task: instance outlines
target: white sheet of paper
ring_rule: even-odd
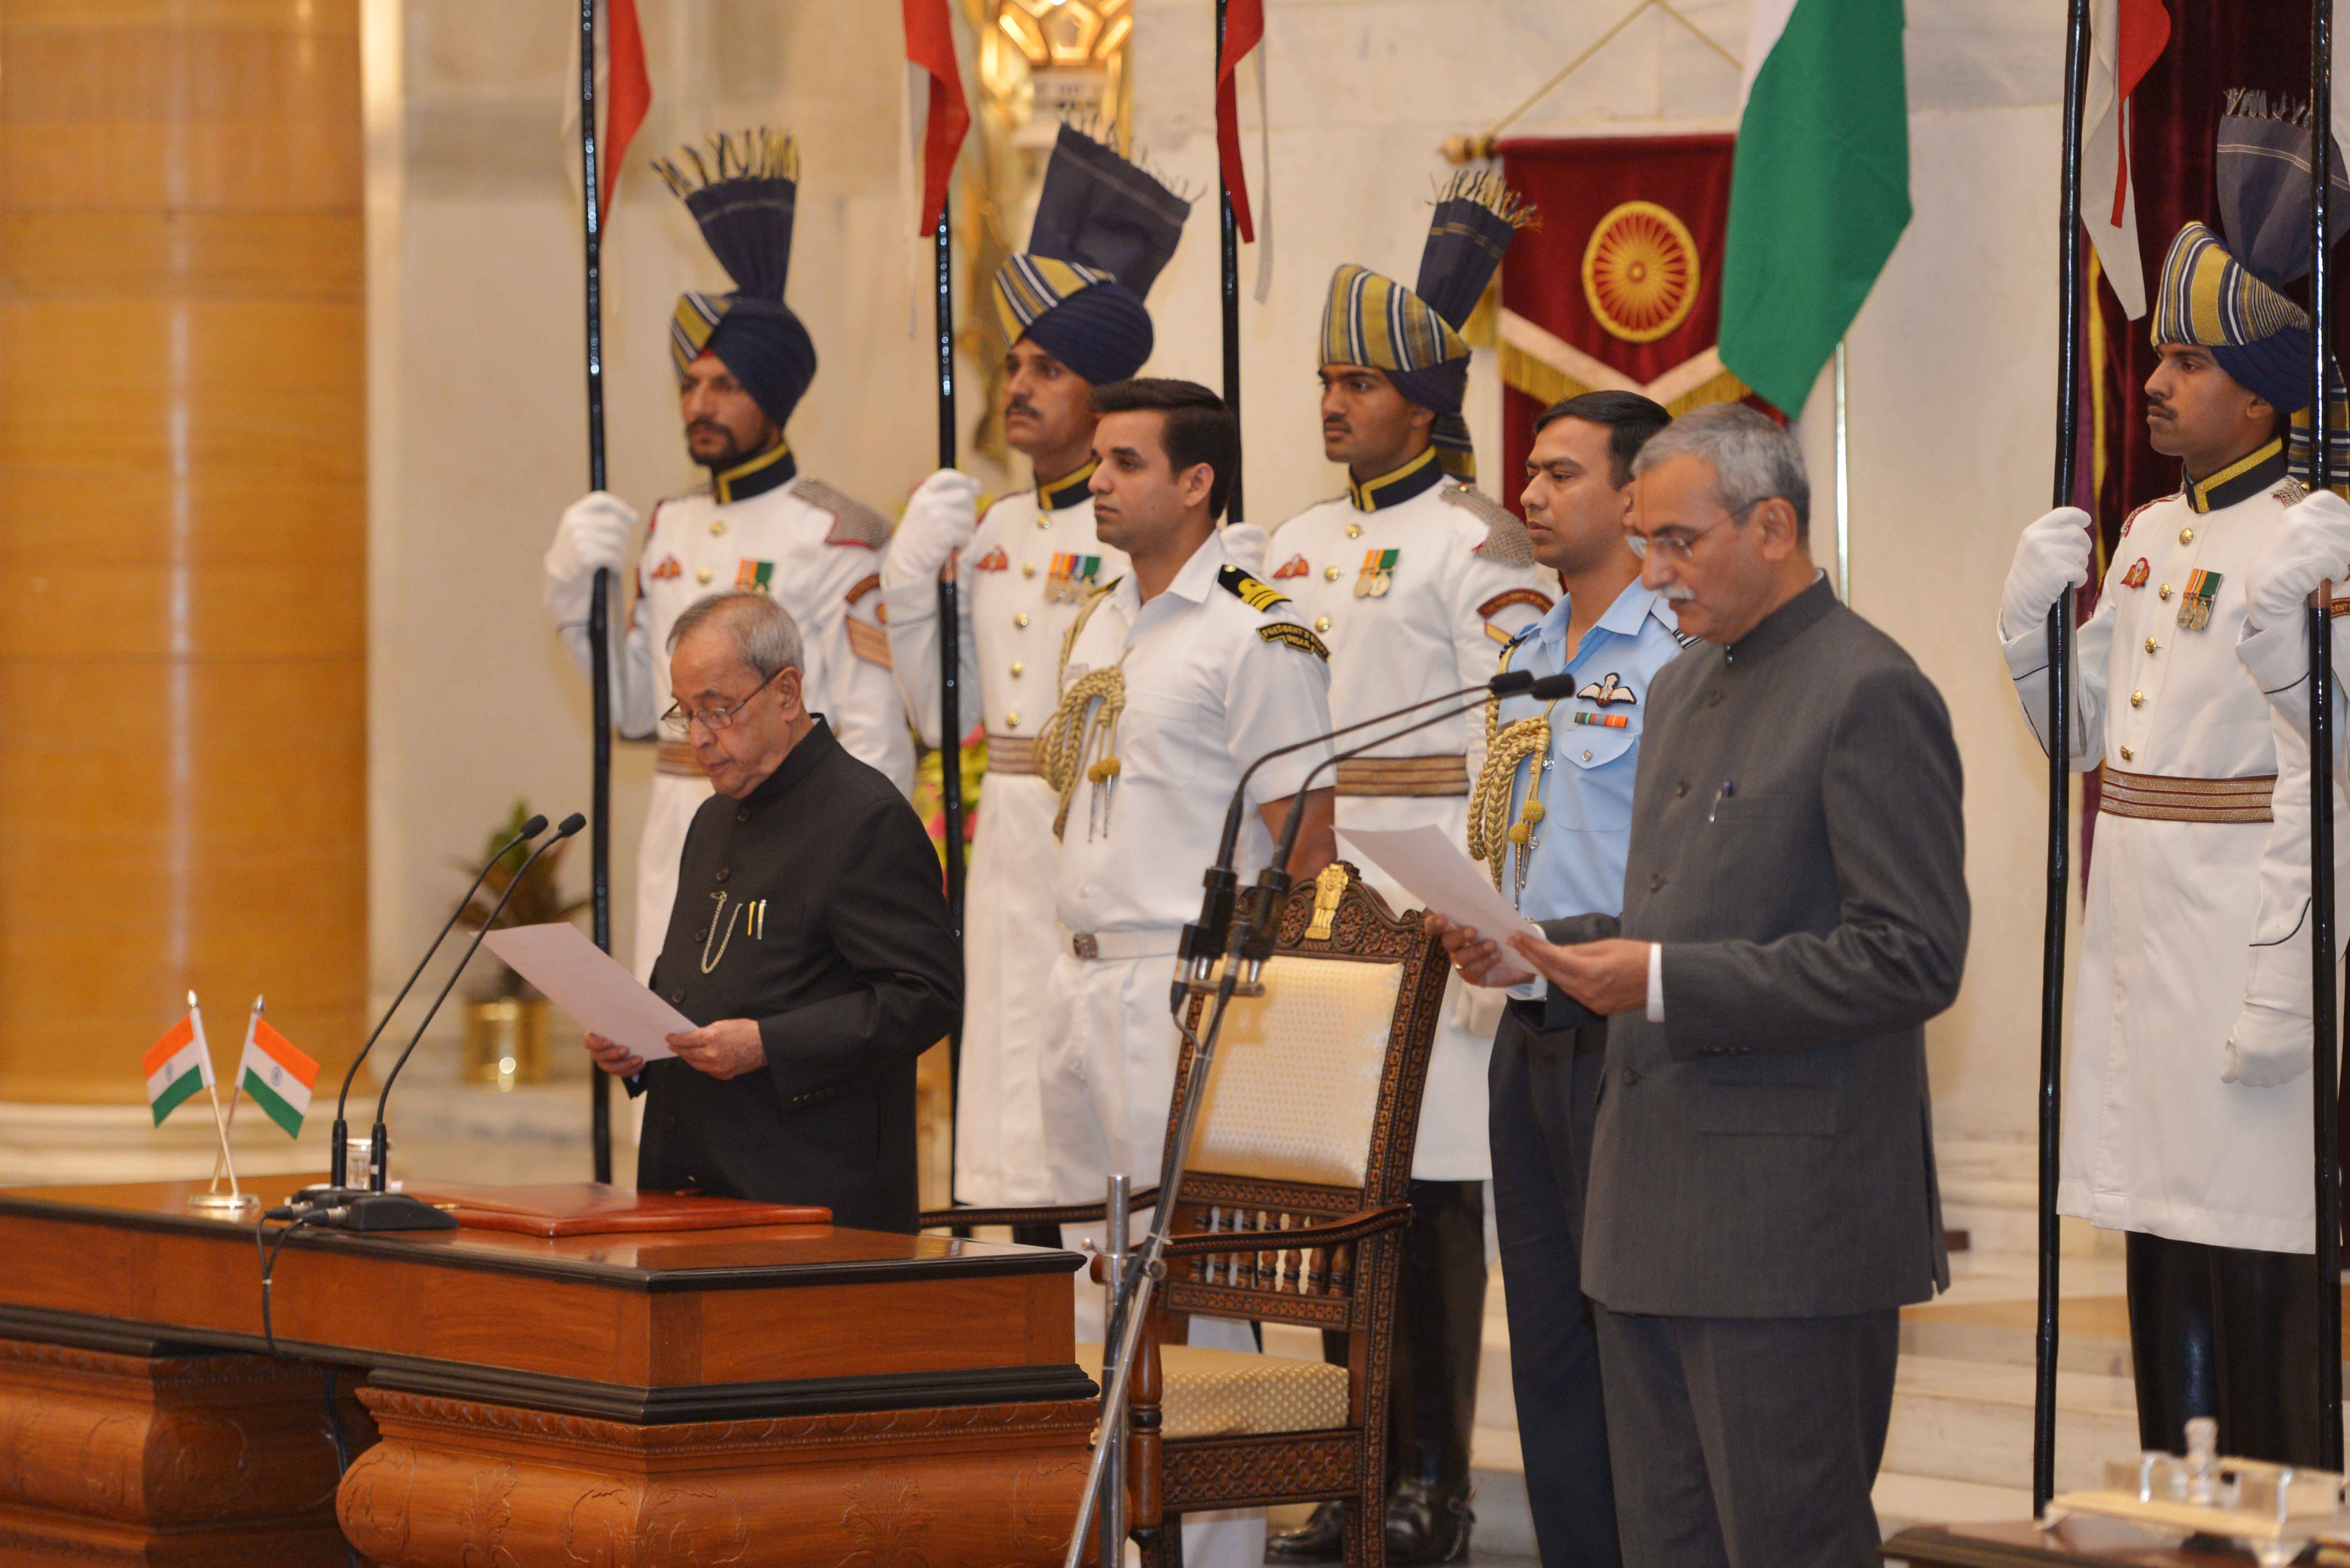
[[[626,1046],[648,1062],[673,1057],[665,1037],[699,1027],[644,985],[626,967],[596,947],[577,927],[567,921],[491,930],[484,944],[586,1030]]]
[[[1339,838],[1394,880],[1424,907],[1458,925],[1475,928],[1482,937],[1503,943],[1509,935],[1523,929],[1540,937],[1540,928],[1517,910],[1492,885],[1487,870],[1468,857],[1451,835],[1437,827],[1425,825],[1399,830],[1337,829]],[[1524,979],[1523,961],[1508,957],[1510,972]]]

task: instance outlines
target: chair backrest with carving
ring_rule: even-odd
[[[1291,893],[1260,997],[1234,1000],[1224,1021],[1179,1198],[1177,1232],[1280,1230],[1324,1221],[1405,1199],[1430,1046],[1448,974],[1438,943],[1422,933],[1417,911],[1400,918],[1342,860]],[[1233,1253],[1187,1261],[1170,1282],[1170,1306],[1339,1327],[1353,1315],[1347,1304],[1355,1247]],[[1179,1102],[1194,1067],[1194,1044],[1187,1039],[1179,1060],[1176,1094]],[[1204,1006],[1192,1013],[1194,1030],[1204,1023]]]

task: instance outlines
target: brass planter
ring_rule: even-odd
[[[547,1043],[551,1004],[544,996],[471,1001],[467,1004],[464,1069],[467,1079],[509,1091],[518,1084],[545,1082],[547,1076]]]

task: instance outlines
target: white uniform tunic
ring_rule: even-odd
[[[1161,593],[1144,605],[1129,573],[1092,607],[1061,675],[1064,688],[1094,670],[1120,667],[1127,696],[1115,739],[1120,770],[1108,782],[1078,781],[1060,845],[1056,906],[1074,947],[1057,960],[1052,981],[1056,1043],[1047,1064],[1045,1096],[1056,1202],[1092,1201],[1111,1171],[1131,1171],[1140,1186],[1154,1180],[1163,1147],[1178,1042],[1168,997],[1180,927],[1199,912],[1202,874],[1213,861],[1228,803],[1244,768],[1264,753],[1327,732],[1329,669],[1323,658],[1275,637],[1305,642],[1286,602],[1255,609],[1232,586],[1252,582],[1229,564],[1221,538],[1210,538]],[[1251,807],[1291,797],[1328,749],[1316,745],[1269,763],[1249,781]],[[1246,884],[1272,855],[1272,838],[1257,810],[1245,812],[1235,865]],[[1100,956],[1078,958],[1076,943]]]
[[[2063,1128],[2059,1210],[2102,1226],[2215,1246],[2309,1252],[2314,1241],[2310,1075],[2266,1088],[2221,1082],[2224,1047],[2247,995],[2301,971],[2301,1007],[2308,1008],[2306,940],[2290,940],[2307,883],[2306,812],[2280,798],[2276,821],[2167,820],[2123,814],[2132,809],[2240,811],[2230,790],[2163,782],[2253,780],[2278,774],[2280,751],[2298,744],[2237,658],[2246,574],[2290,501],[2282,450],[2275,444],[2227,472],[2138,510],[2124,526],[2092,618],[2078,632],[2080,770],[2107,769],[2089,867]],[[2046,637],[2037,626],[2004,647],[2027,715],[2046,743]],[[2281,924],[2262,916],[2263,904],[2285,911]]]
[[[1350,725],[1486,680],[1495,673],[1502,646],[1550,610],[1556,593],[1555,576],[1534,563],[1523,525],[1498,504],[1445,477],[1431,449],[1399,471],[1304,511],[1277,529],[1268,552],[1275,587],[1296,601],[1295,614],[1327,642],[1331,659],[1330,707],[1333,726]],[[1339,831],[1436,826],[1456,843],[1464,840],[1469,787],[1481,767],[1484,742],[1482,709],[1464,704],[1461,716],[1405,735],[1372,757],[1339,763],[1336,822]],[[1468,985],[1452,973],[1432,1048],[1411,1173],[1421,1180],[1482,1180],[1491,1175],[1486,1072],[1501,1003],[1493,994]],[[1418,902],[1374,866],[1361,874],[1398,911]],[[1340,751],[1443,710],[1432,707],[1409,718],[1340,739]]]
[[[913,742],[889,669],[878,566],[890,526],[880,515],[810,478],[797,477],[789,449],[780,447],[714,479],[714,488],[663,501],[653,513],[636,569],[636,597],[614,652],[613,702],[616,723],[626,737],[650,738],[670,701],[666,642],[677,616],[701,597],[740,587],[764,588],[794,617],[804,643],[803,701],[809,711],[823,713],[843,745],[910,794],[914,767]],[[712,792],[681,733],[665,734],[638,857],[634,970],[648,979],[667,929],[684,838],[694,812]],[[550,576],[545,591],[549,614],[585,672],[591,575]]]
[[[956,1114],[954,1193],[959,1201],[986,1206],[1044,1204],[1052,1199],[1040,1076],[1047,1024],[1046,989],[1055,959],[1068,948],[1054,906],[1055,794],[1034,769],[1033,739],[1056,704],[1055,669],[1063,637],[1086,594],[1128,571],[1125,556],[1098,543],[1094,527],[1088,465],[1053,486],[1007,496],[988,509],[958,566],[959,666],[966,697],[961,722],[984,724],[989,752],[965,888],[964,1005]],[[939,746],[939,618],[936,578],[906,572],[893,550],[881,567],[897,680],[928,744]]]

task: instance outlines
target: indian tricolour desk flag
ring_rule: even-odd
[[[284,1038],[265,1020],[257,1003],[251,1019],[239,1069],[239,1085],[275,1123],[290,1137],[298,1137],[319,1071],[319,1064]]]
[[[141,1064],[155,1125],[160,1126],[172,1112],[200,1091],[211,1088],[214,1080],[200,1015],[192,995],[190,1011],[145,1053]]]

